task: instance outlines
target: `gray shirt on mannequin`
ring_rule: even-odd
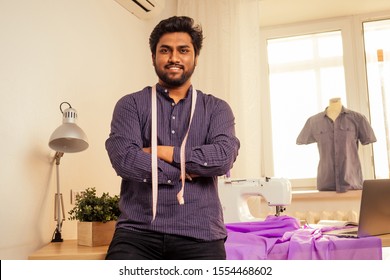
[[[317,143],[320,159],[318,167],[317,180],[317,188],[321,191],[328,191],[345,192],[350,189],[362,189],[363,178],[358,153],[358,146],[359,142],[364,145],[376,142],[376,137],[372,128],[365,116],[357,112],[352,111],[342,107],[340,114],[334,121],[327,116],[326,110],[309,118],[303,128],[298,137],[296,142],[298,145],[305,144]]]

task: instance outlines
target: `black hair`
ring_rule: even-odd
[[[156,53],[156,48],[159,41],[162,36],[167,33],[181,32],[185,32],[191,37],[192,43],[195,51],[195,55],[198,56],[202,47],[203,39],[203,34],[201,26],[199,24],[195,25],[193,19],[189,17],[185,16],[174,16],[167,19],[161,21],[154,29],[149,37],[149,41],[150,49],[153,55],[157,54]]]

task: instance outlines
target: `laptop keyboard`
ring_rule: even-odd
[[[345,234],[353,234],[351,235],[356,234],[359,232],[356,230],[352,230],[350,231],[346,231],[342,233]]]

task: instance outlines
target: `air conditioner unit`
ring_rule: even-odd
[[[148,19],[152,18],[156,16],[162,11],[165,6],[165,0],[114,0],[117,2],[122,6],[133,14],[140,19]]]

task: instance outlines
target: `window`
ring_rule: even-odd
[[[389,178],[390,136],[390,78],[390,46],[385,38],[390,38],[390,20],[377,20],[363,23],[367,74],[368,88],[372,126],[375,132],[378,141],[373,145],[375,173],[376,178]]]
[[[341,31],[333,31],[300,36],[287,37],[280,39],[270,39],[267,43],[269,69],[271,114],[274,167],[274,177],[286,177],[291,179],[308,178],[315,178],[318,160],[318,153],[315,145],[305,146],[297,146],[295,141],[307,118],[325,109],[331,97],[340,97],[346,105],[345,82],[343,60],[343,52]]]
[[[264,173],[271,176],[289,178],[294,187],[306,187],[315,188],[316,184],[317,168],[319,159],[317,146],[315,143],[307,145],[296,145],[296,139],[308,118],[325,110],[331,98],[340,97],[344,106],[361,113],[382,129],[373,127],[378,138],[389,134],[383,131],[384,127],[383,116],[381,121],[377,121],[375,116],[370,114],[370,108],[380,114],[376,108],[383,105],[381,100],[374,101],[370,94],[368,101],[367,80],[371,91],[371,87],[378,87],[378,82],[371,82],[373,73],[378,73],[368,63],[366,72],[364,57],[364,43],[362,34],[363,20],[357,17],[346,17],[341,19],[327,20],[293,25],[264,28],[262,34],[262,60],[264,71],[262,79],[263,104],[267,104],[262,113],[262,121],[265,143],[269,143],[269,147],[265,147],[263,157]],[[373,145],[360,146],[359,154],[364,178],[371,178],[380,174],[386,175],[384,170],[378,171],[385,165],[383,157],[387,154],[382,142],[381,147],[375,147],[375,166],[373,162]],[[369,32],[378,32],[378,27],[366,23],[364,27],[365,39],[371,41]],[[387,38],[390,34],[385,33],[382,22],[381,28],[382,32],[377,38]],[[390,48],[386,52],[390,57]],[[377,44],[373,49],[379,48]],[[385,70],[390,67],[384,66]],[[367,46],[371,44],[366,42]]]

